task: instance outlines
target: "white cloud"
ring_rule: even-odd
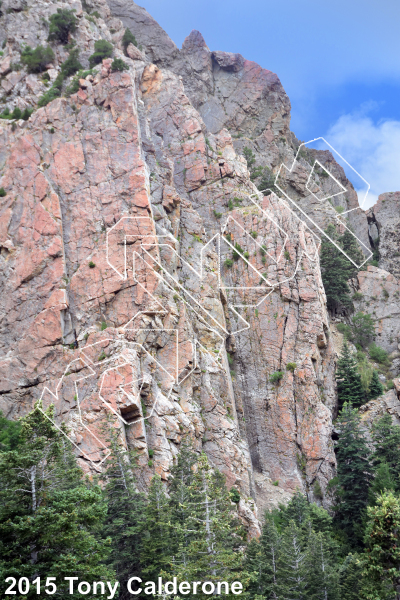
[[[372,109],[372,105],[362,106],[360,112],[341,116],[326,134],[325,138],[362,176],[371,186],[370,190],[363,208],[368,208],[375,203],[379,194],[386,192],[400,191],[400,121],[390,120],[380,121],[376,123],[365,113]],[[358,189],[360,199],[364,197],[362,190]],[[352,180],[351,171],[347,171],[348,178]],[[357,186],[356,181],[351,181]]]

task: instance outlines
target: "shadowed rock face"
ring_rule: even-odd
[[[113,0],[107,3],[110,8],[112,14],[122,20],[124,26],[129,28],[136,37],[139,42],[146,50],[146,54],[151,62],[158,65],[169,65],[171,61],[178,53],[178,48],[162,28],[145,9],[132,2],[125,0]]]
[[[397,351],[400,338],[400,282],[389,272],[377,267],[372,266],[368,266],[366,271],[360,271],[354,284],[357,291],[361,295],[358,300],[354,300],[355,310],[371,314],[375,325],[376,343],[390,353]],[[400,363],[397,363],[399,368]]]
[[[277,76],[236,54],[210,51],[200,33],[192,31],[180,51],[145,10],[126,0],[87,0],[87,6],[101,15],[93,23],[77,1],[78,28],[76,38],[85,67],[97,39],[112,40],[115,55],[128,63],[129,71],[112,73],[110,58],[79,84],[79,91],[70,97],[56,99],[13,130],[9,121],[0,121],[1,186],[8,193],[0,199],[1,292],[0,303],[0,408],[13,419],[27,412],[40,396],[45,406],[54,401],[57,423],[67,421],[82,464],[89,471],[100,467],[105,454],[100,425],[110,409],[124,418],[123,443],[139,450],[138,484],[145,490],[155,470],[167,481],[173,460],[185,438],[227,476],[227,485],[241,489],[240,513],[252,536],[258,533],[257,509],[278,505],[300,487],[313,499],[316,480],[324,493],[336,467],[331,434],[336,405],[334,374],[336,362],[318,260],[318,241],[285,200],[270,195],[254,199],[256,189],[242,154],[245,145],[253,149],[257,165],[275,167],[294,158],[298,142],[289,129],[290,104]],[[30,1],[31,10],[7,13],[0,20],[0,30],[9,36],[0,68],[7,72],[9,59],[18,61],[21,36],[33,30],[31,46],[43,43],[47,34],[40,21],[64,4],[43,5]],[[21,71],[18,82],[7,79],[9,108],[34,106],[46,89],[40,77]],[[319,152],[318,158],[341,182],[351,185],[330,154]],[[129,47],[125,57],[121,40],[127,25],[143,48]],[[289,185],[296,191],[310,166],[302,159]],[[318,223],[324,227],[337,215],[331,206],[315,211]],[[358,232],[366,239],[366,215],[358,208]],[[57,46],[51,78],[67,55]],[[356,208],[356,194],[350,189],[347,208]],[[242,255],[234,257],[234,243],[240,246]]]
[[[376,204],[367,212],[369,225],[369,234],[372,239],[379,248],[380,259],[379,260],[379,266],[394,275],[397,279],[400,278],[400,192],[393,192],[380,195]]]
[[[361,418],[361,422],[365,429],[367,436],[371,439],[370,434],[370,430],[375,423],[387,413],[391,415],[394,424],[400,425],[400,379],[393,379],[394,388],[382,396],[375,400],[372,400],[360,408]]]

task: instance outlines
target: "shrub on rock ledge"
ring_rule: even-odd
[[[378,346],[374,343],[372,343],[369,347],[369,352],[370,358],[374,361],[387,366],[391,363],[390,362],[388,354],[384,349]]]
[[[281,380],[283,376],[283,372],[279,371],[277,371],[270,375],[270,381],[273,383],[277,383]]]
[[[129,28],[126,28],[122,39],[122,43],[124,51],[124,52],[127,56],[127,49],[130,43],[137,47],[138,45],[137,41],[135,37],[132,33]]]
[[[50,16],[49,21],[50,23],[48,41],[57,41],[63,44],[67,44],[69,40],[69,35],[75,32],[77,28],[77,19],[74,13],[74,10],[66,9],[57,9],[57,13]]]
[[[53,50],[49,46],[45,47],[40,45],[33,50],[30,46],[26,46],[22,51],[21,56],[21,62],[26,66],[29,73],[39,73],[45,70],[47,65],[53,61],[55,56]]]
[[[129,67],[122,59],[118,58],[115,58],[111,66],[111,68],[113,72],[118,71],[122,71],[127,70],[130,68]]]
[[[68,58],[62,63],[61,68],[64,78],[66,78],[74,74],[83,68],[81,64],[78,59],[79,49],[75,47],[70,53]]]
[[[113,45],[105,40],[101,39],[96,41],[94,45],[95,52],[89,57],[89,62],[91,67],[102,62],[103,59],[110,58],[113,52]]]

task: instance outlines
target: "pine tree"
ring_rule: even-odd
[[[279,530],[285,528],[292,519],[302,530],[308,533],[310,521],[313,530],[327,535],[331,536],[332,532],[332,518],[327,511],[314,503],[310,503],[303,493],[297,490],[287,505],[280,505],[279,510],[273,510],[272,513],[275,521],[278,525]]]
[[[337,421],[337,427],[340,432],[337,447],[337,462],[338,503],[336,507],[336,520],[346,536],[350,546],[356,547],[361,545],[362,536],[361,525],[368,501],[368,490],[373,478],[373,471],[371,463],[371,453],[360,426],[360,419],[357,409],[354,409],[350,403],[345,403]]]
[[[339,600],[339,575],[337,565],[337,558],[329,538],[322,533],[317,533],[311,528],[307,542],[307,549],[305,562],[307,589],[307,600]]]
[[[374,478],[369,490],[369,504],[372,506],[376,505],[378,497],[383,493],[387,491],[395,491],[398,484],[393,477],[390,470],[389,465],[385,462],[380,462],[376,468]]]
[[[340,356],[337,367],[336,376],[338,395],[338,403],[340,408],[346,403],[351,403],[355,406],[359,406],[363,404],[365,399],[360,375],[358,371],[356,359],[351,355],[347,342],[344,342],[341,356]]]
[[[64,435],[51,424],[54,410],[51,406],[44,415],[38,402],[34,410],[21,421],[18,449],[0,452],[0,589],[4,592],[4,576],[28,577],[31,581],[39,576],[45,581],[50,574],[58,577],[58,592],[77,599],[78,594],[69,595],[64,577],[74,575],[89,582],[114,579],[113,571],[103,565],[108,553],[108,542],[96,539],[95,532],[104,520],[106,509],[100,488],[83,480],[83,472],[77,467],[70,444]],[[36,589],[32,589],[25,598],[37,598]]]
[[[246,547],[246,554],[244,562],[244,568],[249,577],[249,583],[245,594],[252,600],[257,596],[267,597],[269,596],[265,593],[264,582],[264,577],[265,561],[262,548],[258,539],[253,538]]]
[[[280,600],[306,600],[307,596],[307,559],[306,561],[307,550],[304,538],[304,533],[292,519],[282,533],[278,563],[277,574],[277,597]]]
[[[174,560],[174,565],[180,562],[183,569],[188,562],[187,551],[191,541],[195,538],[194,533],[187,524],[191,514],[192,506],[191,487],[193,483],[194,473],[194,469],[197,462],[197,456],[187,444],[182,444],[176,463],[171,470],[171,483],[169,488],[170,498],[171,520],[172,527],[171,534],[171,543],[177,550]]]
[[[368,400],[376,399],[377,398],[383,394],[384,390],[384,388],[381,382],[380,382],[378,374],[376,370],[373,371],[373,372],[371,381],[369,387]]]
[[[290,521],[294,521],[297,526],[304,529],[304,528],[310,519],[310,504],[305,495],[301,492],[298,489],[287,505],[282,505],[279,507],[279,511],[272,511],[281,529],[287,527]]]
[[[332,518],[326,510],[308,501],[305,495],[298,490],[286,506],[281,506],[279,512],[272,511],[283,536],[290,523],[294,523],[297,528],[299,535],[298,539],[304,554],[304,587],[307,599],[330,598],[334,599],[338,598],[338,545],[332,536]],[[287,573],[284,575],[278,571],[279,581],[287,588],[290,583]]]
[[[389,470],[390,476],[394,483],[396,491],[400,491],[400,426],[394,424],[391,415],[386,414],[374,424],[372,428],[372,437],[375,450],[373,454],[373,464],[377,467],[382,464],[386,464]]]
[[[369,393],[370,395],[370,386],[374,370],[370,362],[367,358],[366,354],[359,350],[357,352],[357,356],[358,370],[360,374],[362,387],[366,400],[370,400]]]
[[[340,598],[342,600],[360,600],[361,596],[363,562],[358,554],[348,554],[340,567],[339,576]]]
[[[251,599],[286,600],[299,599],[324,600],[336,600],[339,596],[338,556],[339,552],[338,544],[333,537],[332,517],[322,508],[313,503],[309,503],[305,495],[298,490],[288,504],[266,514],[261,536],[259,542],[250,542],[246,554],[245,569],[250,577],[251,581],[246,592]]]
[[[357,239],[353,234],[350,225],[349,228],[345,230],[343,234],[339,238],[339,243],[343,250],[347,255],[351,259],[358,265],[361,265],[365,260],[364,256]],[[359,270],[351,261],[347,260],[347,264],[346,269],[347,279],[354,278]]]
[[[365,530],[364,540],[366,549],[365,553],[366,557],[364,571],[364,586],[363,595],[368,600],[399,600],[400,594],[400,499],[391,492],[386,492],[378,498],[376,506],[368,507],[368,518]]]
[[[197,460],[196,469],[188,486],[187,495],[184,500],[185,506],[185,513],[179,525],[177,524],[180,539],[185,541],[181,543],[174,557],[174,567],[173,574],[178,576],[178,579],[187,581],[204,580],[213,582],[224,581],[229,583],[235,580],[241,580],[242,564],[242,555],[239,548],[244,542],[244,531],[238,518],[233,514],[234,508],[225,485],[224,477],[217,471],[212,469],[204,453]],[[175,492],[171,490],[171,504],[176,502]],[[191,534],[185,539],[184,533]],[[204,595],[198,594],[200,598]]]
[[[346,229],[342,235],[338,234],[335,226],[331,223],[325,231],[330,238],[338,245],[336,246],[325,237],[323,236],[321,241],[320,262],[322,278],[327,300],[328,310],[333,311],[342,307],[348,310],[354,309],[350,295],[350,290],[347,283],[349,279],[354,278],[359,269],[338,249],[342,248],[346,255],[357,264],[362,264],[364,257],[357,240],[351,232],[351,230]]]
[[[248,574],[250,578],[250,582],[246,592],[251,599],[260,596],[273,600],[277,599],[278,586],[277,573],[281,539],[275,524],[274,519],[271,513],[266,512],[265,519],[260,540],[252,540],[247,547],[244,569]]]
[[[264,588],[263,595],[274,600],[278,598],[277,594],[278,578],[278,566],[280,551],[281,537],[279,534],[275,524],[274,519],[266,514],[265,521],[260,541],[261,546],[263,550],[264,560],[264,571],[262,579],[263,587]]]
[[[333,244],[323,235],[321,241],[320,260],[321,274],[327,300],[328,309],[331,311],[344,307],[349,310],[353,307],[350,295],[350,289],[347,284],[349,277],[349,266],[351,264],[337,247]],[[339,236],[337,235],[335,225],[329,225],[326,230],[327,235],[332,239],[340,246]]]
[[[157,578],[169,570],[173,561],[173,557],[176,551],[176,547],[173,543],[170,505],[161,479],[159,475],[155,475],[152,479],[150,486],[144,514],[145,515],[142,546],[140,557],[140,563],[142,567],[142,572],[148,581],[157,581]]]
[[[352,335],[351,337],[352,341],[358,346],[362,346],[363,348],[367,348],[371,342],[375,339],[375,331],[374,322],[371,315],[362,313],[363,312],[358,312],[352,317],[351,322]]]
[[[107,419],[104,427],[104,431],[110,453],[105,464],[105,470],[101,478],[106,482],[105,493],[107,504],[107,514],[105,524],[102,530],[103,535],[111,539],[111,552],[108,562],[116,572],[116,576],[120,584],[120,600],[131,598],[131,594],[127,590],[127,582],[130,577],[139,576],[141,568],[140,561],[143,540],[145,520],[145,497],[137,491],[133,474],[132,468],[136,461],[136,455],[132,452],[126,452],[121,442],[120,430],[114,427],[112,420]]]
[[[0,411],[0,451],[14,450],[18,447],[19,441],[19,437],[21,425],[18,421],[13,421],[6,419],[3,415],[2,411]]]
[[[138,45],[137,41],[135,37],[132,33],[129,28],[126,28],[122,39],[122,44],[124,51],[124,52],[127,57],[127,49],[130,43],[137,47]]]

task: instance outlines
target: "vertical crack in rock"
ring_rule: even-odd
[[[149,14],[128,0],[90,0],[100,17],[90,24],[85,11],[77,11],[78,27],[75,37],[84,69],[98,39],[108,39],[129,70],[114,73],[108,58],[89,75],[75,83],[75,92],[37,109],[39,98],[48,91],[40,76],[21,71],[18,81],[7,70],[7,61],[19,62],[22,41],[34,47],[46,43],[47,29],[33,17],[47,19],[60,3],[26,0],[29,10],[15,13],[7,26],[5,47],[0,66],[8,106],[35,107],[32,117],[13,128],[8,120],[0,123],[1,186],[8,192],[0,200],[0,396],[0,409],[13,419],[27,412],[40,395],[55,402],[58,422],[67,421],[85,469],[99,468],[105,452],[83,425],[97,432],[107,409],[102,393],[105,380],[107,401],[119,416],[134,415],[126,428],[125,443],[139,452],[139,486],[145,491],[155,471],[166,483],[183,439],[188,439],[196,451],[205,450],[212,464],[225,474],[228,486],[242,491],[241,514],[252,536],[258,533],[257,513],[288,500],[298,487],[314,500],[312,485],[318,480],[326,507],[331,502],[325,488],[336,471],[331,428],[336,411],[335,367],[337,352],[331,334],[314,235],[296,216],[294,208],[274,194],[258,195],[257,185],[275,175],[281,163],[292,164],[300,143],[290,130],[290,102],[277,75],[236,54],[210,50],[200,33],[193,30],[179,50]],[[353,287],[372,297],[377,282],[386,287],[390,302],[379,302],[380,336],[389,351],[395,351],[399,340],[398,320],[390,327],[385,324],[394,313],[399,259],[391,249],[398,241],[395,219],[399,194],[385,194],[367,215],[357,207],[357,194],[329,151],[310,151],[283,184],[323,228],[338,214],[333,207],[299,196],[310,158],[317,159],[347,189],[345,201],[356,236],[375,249],[379,235],[380,267],[393,271],[392,275],[375,266],[359,273]],[[140,43],[124,55],[121,39],[127,25]],[[52,83],[68,53],[59,48],[48,77]],[[244,159],[245,147],[253,152],[254,162]],[[330,188],[321,176],[320,187],[326,194]],[[283,372],[280,381],[270,381],[276,371]],[[173,385],[169,384],[174,369],[180,373]],[[74,385],[82,377],[77,399]],[[225,243],[228,232],[234,248]],[[78,401],[83,421],[78,420]]]

